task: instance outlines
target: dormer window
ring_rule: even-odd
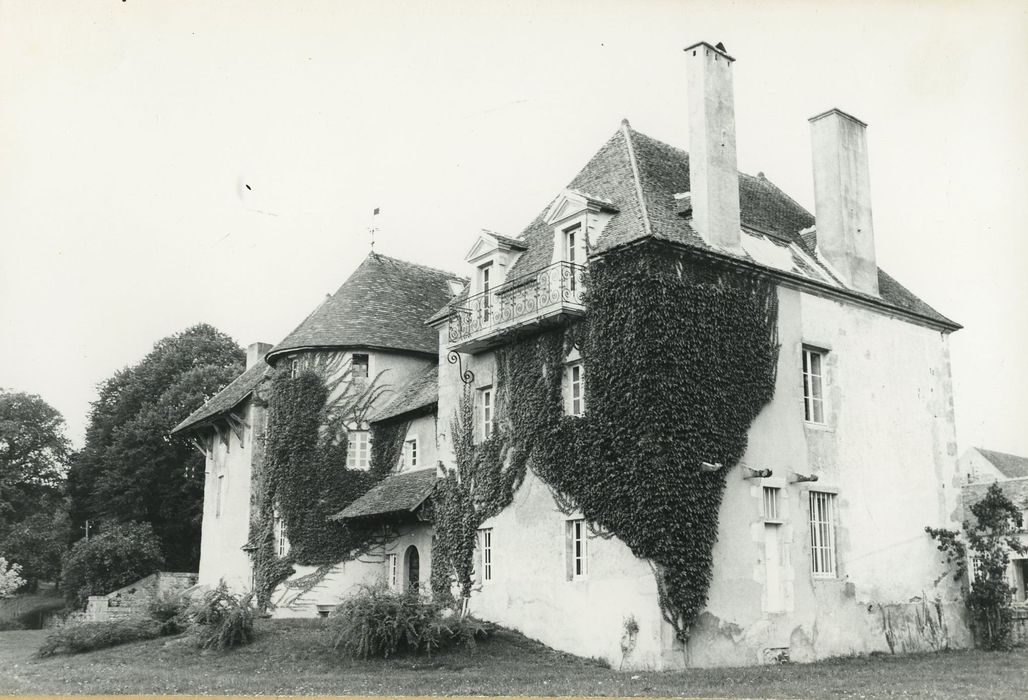
[[[485,322],[489,320],[491,301],[490,297],[491,281],[491,277],[493,264],[491,262],[479,267],[479,286],[482,296],[483,301],[481,309],[482,321]]]

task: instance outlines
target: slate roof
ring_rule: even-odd
[[[450,273],[371,252],[341,287],[284,339],[267,354],[268,361],[274,364],[274,357],[288,351],[307,348],[346,347],[373,347],[438,355],[438,334],[423,323],[431,314],[452,299],[450,283],[455,281],[463,284],[466,280]]]
[[[425,501],[432,492],[438,479],[435,468],[389,475],[366,493],[337,514],[330,516],[329,520],[338,520],[369,517],[397,513],[408,513],[413,511]]]
[[[271,368],[262,359],[246,370],[202,406],[191,414],[170,432],[176,434],[200,425],[217,416],[234,408],[246,399],[268,374]]]
[[[976,448],[980,454],[992,464],[1007,478],[1011,479],[1028,477],[1028,458],[1016,455],[988,450],[981,448]]]
[[[397,391],[393,399],[371,414],[368,419],[371,423],[391,419],[416,410],[436,405],[438,401],[438,367],[434,365],[421,374],[415,377]]]
[[[622,126],[592,158],[567,186],[572,189],[609,200],[618,211],[610,220],[597,242],[594,252],[602,252],[639,239],[650,238],[709,249],[684,215],[682,200],[674,196],[690,191],[689,153],[634,130],[625,120]],[[814,216],[760,173],[756,176],[739,173],[741,223],[745,234],[791,248],[793,263],[787,273],[838,288],[843,293],[887,305],[952,329],[959,327],[879,269],[880,299],[845,288],[818,259],[814,247],[815,233],[800,234],[814,225]],[[546,266],[552,261],[553,229],[543,221],[549,204],[517,238],[528,247],[509,272],[509,280]],[[448,308],[443,308],[429,320],[434,321],[449,315]],[[746,254],[741,257],[749,262],[771,268]]]

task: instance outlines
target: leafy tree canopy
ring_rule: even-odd
[[[101,533],[87,540],[79,540],[71,549],[66,559],[62,576],[65,594],[68,601],[78,607],[83,607],[90,595],[103,595],[158,571],[164,564],[159,541],[149,523],[120,523],[110,525]]]
[[[0,536],[4,535],[11,526],[43,508],[58,496],[71,451],[70,444],[64,432],[64,420],[60,413],[37,395],[0,390]]]
[[[151,352],[139,363],[119,371],[100,385],[98,398],[92,405],[84,448],[76,457],[69,472],[68,485],[73,531],[79,534],[86,519],[104,523],[135,521],[151,523],[169,567],[178,570],[195,570],[198,564],[203,490],[203,457],[182,438],[171,438],[168,433],[182,420],[219,391],[243,370],[245,352],[229,337],[208,324],[200,324],[158,341]]]

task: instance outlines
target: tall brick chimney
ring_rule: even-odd
[[[737,167],[733,86],[731,65],[734,60],[719,43],[717,47],[701,42],[687,48],[687,74],[689,94],[689,164],[692,225],[709,245],[725,248],[737,248],[740,244],[739,180]]]
[[[839,274],[846,285],[855,290],[875,295],[879,292],[870,196],[870,185],[865,123],[838,109],[832,109],[810,119],[812,140],[817,252]]]
[[[257,342],[249,345],[246,352],[246,369],[253,367],[257,362],[261,361],[273,346],[268,343]]]

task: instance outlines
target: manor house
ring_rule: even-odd
[[[428,593],[440,540],[433,500],[470,452],[501,438],[499,482],[519,458],[518,421],[547,408],[519,406],[517,386],[544,383],[557,405],[553,431],[573,431],[594,412],[612,411],[599,384],[622,380],[604,372],[591,298],[604,266],[638,264],[637,286],[623,292],[639,307],[618,343],[645,342],[645,316],[689,319],[696,309],[659,309],[662,288],[646,275],[659,268],[673,286],[696,273],[714,294],[744,282],[769,288],[774,349],[767,397],[741,437],[740,456],[696,455],[683,445],[680,469],[697,483],[718,483],[705,603],[683,635],[668,612],[666,567],[637,554],[643,545],[589,519],[598,506],[568,496],[534,449],[523,473],[509,475],[507,497],[471,500],[478,513],[468,610],[475,616],[505,625],[563,651],[606,659],[615,667],[660,669],[812,660],[840,654],[932,650],[969,644],[959,593],[924,527],[954,527],[959,493],[948,335],[959,328],[878,267],[871,211],[866,123],[835,108],[810,118],[815,196],[813,215],[765,177],[737,172],[732,58],[722,47],[701,43],[687,49],[689,153],[638,132],[625,120],[572,180],[518,236],[484,231],[468,240],[466,278],[371,253],[347,281],[278,345],[251,345],[245,373],[175,428],[207,454],[200,583],[249,590],[254,586],[254,522],[272,517],[275,556],[290,556],[290,513],[256,513],[273,377],[301,371],[320,357],[343,358],[342,385],[381,388],[346,426],[345,470],[380,469],[382,478],[363,495],[332,508],[331,521],[376,532],[375,542],[350,559],[321,565],[293,562],[293,574],[276,585],[267,602],[275,616],[325,615],[358,584],[371,582]],[[627,378],[638,368],[698,367],[693,347],[711,374],[732,382],[737,346],[704,347],[699,341],[659,359],[627,351],[618,359]],[[561,356],[541,369],[511,369],[511,349],[552,336]],[[625,460],[675,461],[677,447],[649,434],[624,440]],[[655,531],[686,532],[697,525],[692,515],[667,511]],[[732,414],[715,392],[685,412]],[[661,391],[654,370],[637,385]]]

